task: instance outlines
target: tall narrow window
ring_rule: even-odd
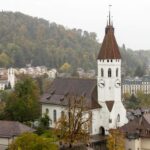
[[[108,72],[108,77],[111,77],[111,69],[109,67]]]
[[[118,114],[117,119],[118,122],[120,122],[120,114]]]
[[[64,111],[61,111],[61,118],[64,118],[65,114],[64,115]]]
[[[57,120],[57,113],[55,109],[53,112],[53,119],[55,123]]]
[[[118,77],[118,67],[116,70],[116,77]]]
[[[101,68],[101,77],[104,77],[104,70],[105,69]]]
[[[47,108],[46,107],[46,112],[44,113],[48,114],[49,113],[49,109]]]

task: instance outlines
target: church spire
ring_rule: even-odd
[[[98,59],[121,59],[121,55],[120,54],[118,45],[115,38],[114,32],[114,28],[112,24],[111,15],[111,10],[110,10],[112,5],[109,5],[109,12],[108,21],[107,25],[105,29],[105,36],[103,41],[101,47],[100,51],[98,55]]]

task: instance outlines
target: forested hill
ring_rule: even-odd
[[[67,29],[63,26],[55,23],[51,23],[46,20],[33,17],[17,12],[16,13],[10,12],[0,12],[0,67],[7,67],[9,66],[20,67],[24,66],[29,63],[32,63],[32,65],[45,65],[48,67],[55,67],[59,69],[66,62],[71,65],[71,71],[78,67],[81,67],[85,69],[96,69],[96,60],[97,54],[100,48],[100,44],[96,40],[97,38],[95,33],[90,33],[86,31],[79,29]],[[139,66],[143,67],[143,65],[147,63],[150,56],[150,51],[138,51],[134,52],[131,50],[127,50],[122,46],[121,51],[123,59],[123,67],[132,72]]]

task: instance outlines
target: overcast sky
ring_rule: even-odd
[[[120,46],[125,42],[126,47],[134,49],[150,49],[150,0],[1,0],[0,6],[0,10],[19,11],[26,14],[36,17],[41,17],[46,19],[51,22],[55,22],[63,25],[68,28],[80,28],[92,32],[96,32],[98,36],[99,41],[101,42],[103,38],[104,34],[104,30],[106,23],[108,12],[108,5],[112,3],[112,7],[111,11],[115,28],[115,32],[118,43]]]

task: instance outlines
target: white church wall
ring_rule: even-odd
[[[101,103],[99,104],[103,107],[99,109],[96,109],[92,110],[92,117],[93,115],[92,122],[92,132],[93,136],[95,134],[100,134],[100,129],[102,126],[105,130],[105,134],[108,134],[109,124],[108,125],[109,119],[109,113],[106,107],[105,103]]]
[[[126,110],[121,101],[116,101],[113,106],[112,111],[110,113],[110,117],[112,121],[113,122],[109,124],[109,128],[115,128],[120,127],[127,123],[128,121],[126,115]]]
[[[56,123],[54,120],[54,110],[56,110],[56,120],[57,122],[59,118],[60,120],[61,114],[61,112],[64,111],[65,112],[66,111],[65,107],[60,106],[58,105],[46,104],[42,104],[42,115],[46,113],[47,112],[47,114],[49,117],[51,121],[50,122],[50,127],[54,128],[55,127],[55,123]],[[48,112],[46,111],[48,110]]]
[[[105,110],[95,109],[93,110],[92,111],[92,126],[91,135],[98,134],[99,134],[99,130],[101,126],[105,128],[103,125],[105,121],[105,125],[108,126],[108,122],[106,121],[106,117],[109,118],[105,115],[107,114],[103,111]],[[42,114],[43,116],[46,112],[47,114],[51,120],[50,127],[54,128],[55,127],[54,116],[54,110],[56,110],[57,114],[57,122],[58,120],[61,116],[61,112],[63,111],[66,112],[66,108],[61,106],[48,104],[42,104]],[[87,114],[89,114],[85,112],[84,117],[85,118],[87,118]],[[48,109],[48,113],[47,111]]]
[[[98,109],[94,109],[96,110],[92,110],[92,134],[91,132],[92,135],[97,134],[99,134],[100,122],[97,120],[100,120],[101,116],[100,114],[100,110]]]
[[[99,87],[98,90],[98,99],[102,101],[107,101],[108,99],[108,101],[112,100],[119,101],[121,100],[121,85],[120,87],[116,87],[116,80],[119,80],[121,84],[121,60],[115,59],[111,60],[113,61],[111,62],[110,58],[108,63],[107,60],[97,60],[98,68],[98,83],[100,80],[104,80],[105,84],[106,85],[102,88]],[[108,77],[108,69],[111,68],[112,76],[110,77]],[[104,76],[102,78],[101,75],[101,68],[103,68],[104,72]],[[118,69],[118,77],[116,77],[116,69]]]

